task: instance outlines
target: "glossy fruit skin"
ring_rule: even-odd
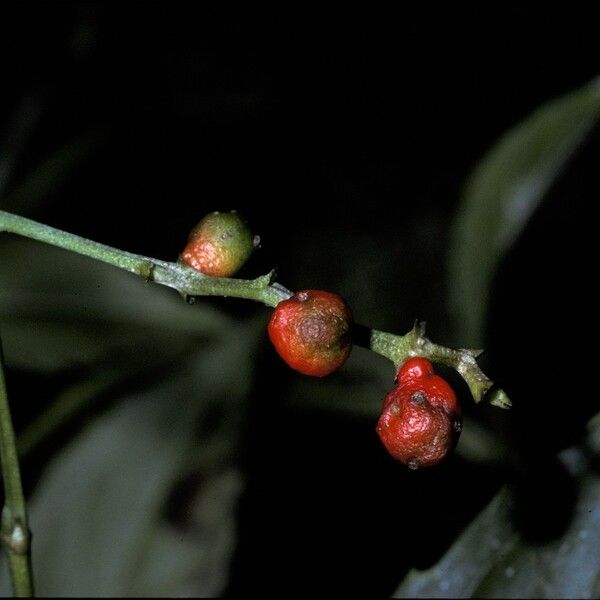
[[[405,362],[398,371],[397,381],[406,381],[430,376],[434,375],[434,371],[432,363],[429,360],[422,357],[412,357]]]
[[[420,390],[424,392],[432,406],[443,408],[448,414],[455,415],[460,418],[461,414],[461,407],[451,386],[441,377],[435,374],[432,363],[427,359],[420,357],[414,357],[407,360],[398,371],[397,380],[397,385],[407,387],[414,391]],[[384,406],[393,401],[389,393],[384,402]]]
[[[214,212],[205,216],[194,228],[189,235],[188,241],[180,256],[180,261],[198,271],[210,276],[219,277],[230,277],[238,271],[252,253],[255,244],[250,231],[245,223],[236,212],[223,213]]]
[[[386,396],[382,413],[378,422],[376,430],[383,444],[392,456],[412,469],[437,465],[452,450],[458,440],[462,426],[460,406],[453,390],[444,379],[436,375],[430,362],[423,358],[412,358],[403,365],[398,374],[398,383]]]
[[[345,300],[337,294],[327,291],[307,289],[299,291],[288,299],[279,303],[274,310],[268,325],[269,337],[280,357],[292,368],[305,375],[320,377],[328,375],[340,368],[348,358],[352,347],[351,332],[353,319],[351,311]]]

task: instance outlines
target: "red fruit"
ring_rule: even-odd
[[[352,318],[351,310],[343,298],[335,293],[319,290],[302,290],[277,305],[273,312],[268,327],[268,332],[270,339],[281,358],[291,367],[303,374],[320,377],[326,376],[341,367],[349,356],[352,346],[351,336]]]
[[[433,406],[422,392],[413,393],[409,387],[398,386],[387,395],[392,397],[381,415],[377,425],[377,431],[381,440],[392,457],[407,465],[411,469],[436,465],[443,459],[454,446],[456,437],[451,417],[441,408]]]
[[[460,417],[461,413],[461,407],[453,390],[447,382],[441,377],[437,375],[433,375],[415,383],[415,392],[419,389],[424,392],[432,406],[441,408],[450,415],[454,415]]]
[[[406,361],[399,370],[397,379],[399,385],[410,385],[414,391],[420,390],[424,392],[433,406],[442,407],[447,413],[460,416],[461,412],[461,408],[453,390],[447,382],[441,377],[435,374],[432,363],[428,359],[421,357],[413,357]],[[390,402],[388,394],[385,401],[384,407]]]
[[[393,457],[413,469],[423,466],[432,466],[439,463],[455,446],[461,431],[461,408],[452,389],[445,380],[434,374],[431,362],[423,358],[412,358],[403,365],[398,374],[399,384],[387,394],[382,412],[376,428],[382,442]]]
[[[421,357],[414,357],[407,360],[401,367],[398,372],[398,380],[402,381],[434,375],[434,370],[432,364],[428,359]]]

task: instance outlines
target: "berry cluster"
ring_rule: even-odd
[[[461,430],[461,410],[454,392],[444,379],[434,374],[431,362],[425,358],[416,357],[408,360],[399,370],[395,387],[387,394],[376,430],[382,442],[392,457],[414,469],[438,464],[455,445]],[[343,298],[337,294],[321,290],[305,289],[276,305],[268,325],[268,335],[280,357],[292,368],[305,375],[323,377],[336,371],[345,363],[351,351],[353,321],[351,309]],[[187,245],[180,256],[180,261],[208,276],[229,277],[239,270],[257,244],[244,222],[235,212],[225,213],[214,212],[202,219],[190,234]]]
[[[379,437],[391,456],[413,469],[435,465],[442,461],[456,444],[462,427],[460,406],[452,389],[446,381],[434,373],[432,363],[424,358],[416,357],[409,360],[399,369],[396,386],[386,396],[382,412],[376,428]],[[350,309],[344,300],[335,293],[317,290],[303,290],[293,295],[290,299],[280,302],[273,312],[268,328],[270,338],[281,358],[291,367],[303,374],[321,377],[332,373],[341,367],[350,354],[352,318]]]

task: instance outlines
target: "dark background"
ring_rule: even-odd
[[[600,72],[598,22],[585,7],[518,6],[440,10],[331,4],[300,8],[174,4],[16,4],[0,7],[0,129],[26,98],[40,115],[8,185],[7,192],[56,147],[79,139],[87,150],[69,178],[42,201],[26,208],[32,218],[126,250],[174,260],[191,226],[208,211],[238,209],[262,237],[263,247],[241,275],[255,276],[275,266],[285,286],[334,289],[348,298],[358,321],[388,331],[406,332],[416,317],[427,320],[433,340],[467,346],[468,340],[454,340],[446,296],[446,256],[450,224],[468,174],[497,138],[543,102],[584,84]],[[594,274],[590,207],[598,198],[597,160],[598,136],[594,135],[555,186],[502,266],[496,279],[488,327],[486,368],[511,393],[515,406],[509,417],[490,407],[474,407],[455,378],[468,414],[494,428],[514,448],[516,458],[492,469],[456,456],[435,470],[410,474],[386,455],[374,434],[374,420],[285,401],[298,376],[283,368],[266,341],[257,355],[256,381],[248,404],[238,458],[248,482],[238,510],[239,541],[232,563],[229,593],[344,592],[390,595],[410,566],[430,567],[503,482],[512,482],[520,492],[521,524],[532,540],[561,535],[575,492],[553,453],[578,440],[597,402],[576,373],[585,372],[584,343],[589,280]],[[15,371],[10,376],[23,398],[33,396],[37,386],[60,386],[60,380]],[[31,491],[46,461],[63,442],[58,437],[25,466],[25,482]],[[241,301],[206,300],[242,318],[265,310]],[[31,402],[18,404],[15,417],[19,428],[40,408]],[[560,375],[566,361],[570,375]]]

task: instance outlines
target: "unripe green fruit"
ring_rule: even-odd
[[[228,213],[213,212],[204,217],[189,234],[188,242],[180,256],[181,262],[207,275],[217,277],[229,277],[235,274],[247,260],[258,243],[258,238],[254,238],[246,224],[237,213],[232,211]]]

